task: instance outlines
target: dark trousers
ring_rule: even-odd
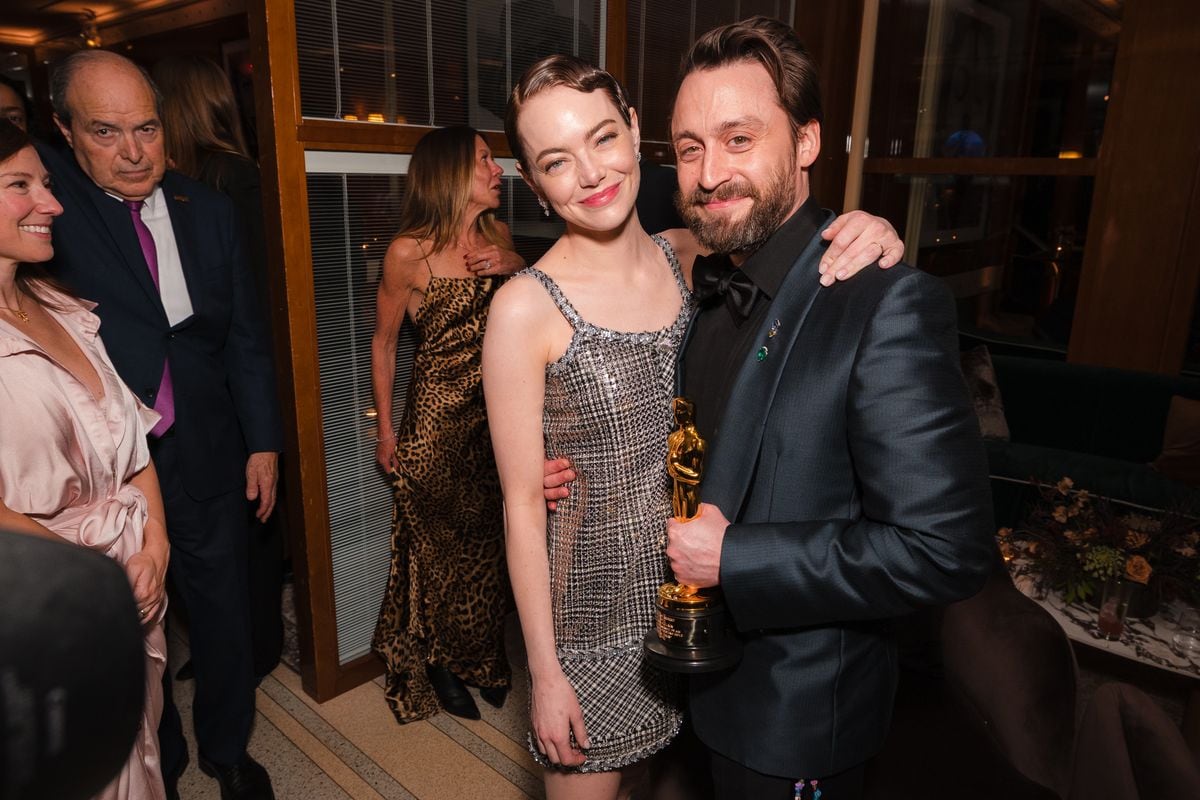
[[[188,613],[191,657],[195,677],[194,726],[201,757],[219,765],[234,765],[244,756],[255,714],[255,685],[247,577],[249,512],[242,488],[201,502],[188,496],[181,480],[177,439],[169,433],[164,438],[152,441],[151,450],[163,494],[171,550],[169,576]],[[170,670],[164,673],[164,709],[159,731],[164,776],[176,776],[187,758],[180,718],[171,698]]]
[[[718,753],[710,751],[715,794],[717,800],[742,800],[749,797],[758,800],[791,800],[798,798],[813,800],[816,790],[820,791],[820,800],[861,800],[865,765],[861,765],[831,776],[798,776],[789,778],[767,775],[753,770]],[[804,782],[802,787],[796,786],[802,777]]]
[[[271,673],[279,663],[283,644],[283,625],[281,613],[281,599],[284,569],[283,541],[286,527],[282,495],[279,495],[272,516],[263,524],[252,516],[257,509],[257,500],[251,506],[248,536],[248,581],[250,597],[250,613],[253,653],[253,669],[257,682]]]

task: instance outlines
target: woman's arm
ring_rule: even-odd
[[[396,438],[393,426],[392,414],[397,338],[413,293],[418,288],[415,282],[414,256],[416,248],[414,240],[407,238],[398,238],[390,245],[383,262],[383,273],[377,293],[375,330],[372,338],[371,361],[373,398],[377,416],[377,435],[376,460],[385,471],[394,471],[398,466],[395,453]]]
[[[508,568],[521,623],[532,681],[531,722],[538,748],[553,764],[580,765],[585,756],[571,745],[571,731],[581,747],[588,746],[579,702],[557,659],[551,607],[546,532],[546,508],[543,493],[544,440],[542,426],[546,366],[549,361],[552,306],[536,282],[519,279],[504,286],[492,301],[483,350],[482,369],[489,425],[504,498]]]
[[[129,483],[141,491],[146,498],[148,511],[144,532],[142,549],[127,560],[125,567],[142,620],[155,621],[165,598],[165,583],[170,551],[165,524],[165,512],[159,484],[153,462],[149,461],[146,467],[132,477]]]
[[[43,525],[26,515],[11,509],[0,499],[0,530],[2,530],[45,538],[60,542],[67,543],[64,539]]]

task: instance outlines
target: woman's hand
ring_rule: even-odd
[[[395,473],[398,469],[398,460],[396,454],[396,447],[397,439],[394,433],[384,436],[380,436],[377,440],[375,456],[378,464],[386,473]]]
[[[164,555],[151,553],[144,549],[128,559],[124,566],[128,578],[133,591],[135,602],[138,608],[140,621],[144,624],[156,622],[165,598],[165,577],[168,559]]]
[[[820,262],[820,284],[830,286],[837,280],[847,279],[865,267],[877,262],[880,268],[887,268],[900,262],[904,254],[904,244],[888,220],[858,210],[838,216],[822,233],[822,238],[831,242]]]
[[[525,261],[514,251],[492,244],[469,251],[464,256],[465,265],[469,271],[478,276],[490,276],[514,274],[525,266]]]
[[[557,500],[564,499],[569,496],[570,492],[568,484],[575,479],[576,475],[569,459],[563,458],[545,460],[543,486],[548,511],[554,512],[557,508]]]
[[[552,675],[534,680],[532,689],[531,720],[535,743],[539,750],[552,764],[573,767],[583,764],[586,757],[583,751],[591,745],[588,741],[581,710],[575,691],[560,670]]]

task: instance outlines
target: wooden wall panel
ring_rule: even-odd
[[[1195,0],[1130,0],[1126,2],[1109,109],[1100,156],[1077,307],[1068,354],[1071,361],[1167,373],[1179,372],[1200,276],[1196,245],[1200,235],[1200,86],[1200,19]]]
[[[306,181],[303,144],[298,137],[300,124],[294,7],[290,0],[264,0],[247,8],[254,59],[265,223],[270,263],[272,319],[280,371],[291,378],[281,390],[287,449],[284,460],[288,486],[300,488],[288,492],[288,519],[301,522],[290,530],[302,680],[305,690],[322,702],[350,687],[338,663],[321,418]]]

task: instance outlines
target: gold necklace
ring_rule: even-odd
[[[0,310],[10,311],[17,319],[23,323],[27,323],[31,320],[29,314],[20,308],[20,300],[18,294],[16,308],[4,306],[0,306]]]

